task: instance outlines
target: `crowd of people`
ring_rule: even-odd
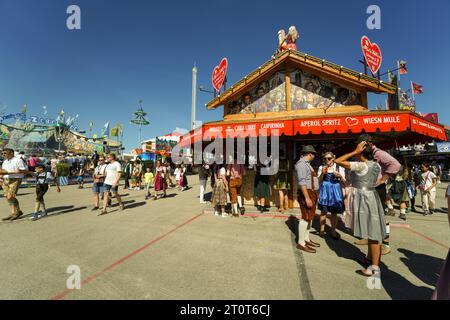
[[[415,197],[420,195],[422,202],[422,215],[434,214],[435,207],[436,187],[439,182],[438,166],[435,162],[418,164],[406,162],[402,165],[398,160],[387,152],[378,148],[370,135],[364,134],[356,142],[354,151],[339,157],[331,152],[325,152],[321,161],[317,161],[318,153],[313,146],[304,146],[299,160],[295,165],[298,188],[298,197],[301,213],[298,230],[298,243],[297,248],[308,253],[315,253],[321,245],[310,238],[311,225],[318,209],[320,210],[319,237],[325,237],[326,217],[330,217],[331,227],[328,235],[335,240],[342,238],[337,231],[340,213],[346,227],[352,230],[355,237],[360,239],[354,243],[368,246],[367,256],[360,262],[367,267],[359,273],[369,277],[378,274],[381,255],[390,254],[389,225],[384,217],[395,215],[394,205],[398,205],[400,219],[406,220],[408,212],[417,211]],[[200,193],[200,202],[205,203],[204,196],[208,178],[211,177],[212,196],[211,201],[216,216],[228,217],[233,216],[237,217],[245,212],[241,190],[248,170],[255,170],[253,194],[255,205],[261,213],[267,212],[273,190],[278,191],[278,212],[285,212],[287,208],[287,195],[291,187],[287,160],[282,155],[276,160],[278,168],[277,173],[272,177],[261,173],[269,166],[269,162],[257,163],[253,165],[234,164],[222,165],[204,163],[199,169]],[[324,163],[317,168],[316,163]]]
[[[23,181],[32,178],[36,191],[36,205],[30,220],[37,220],[47,215],[44,197],[52,183],[56,185],[57,192],[61,191],[60,185],[66,185],[71,181],[77,184],[80,189],[84,188],[85,178],[92,177],[93,206],[92,211],[100,210],[99,215],[108,214],[107,209],[111,204],[111,199],[115,197],[121,210],[125,209],[119,193],[119,180],[124,179],[124,189],[133,190],[140,190],[145,187],[145,200],[151,199],[156,200],[166,197],[166,189],[171,188],[178,188],[181,192],[189,189],[186,166],[180,164],[174,168],[170,161],[151,163],[145,163],[138,158],[134,161],[126,160],[121,164],[113,153],[100,155],[96,152],[91,156],[74,155],[45,157],[38,158],[35,154],[28,157],[22,152],[16,154],[14,150],[5,148],[2,153],[0,177],[2,187],[11,209],[11,214],[2,221],[11,221],[19,219],[23,214],[20,208],[16,195]],[[173,182],[172,175],[174,174],[176,183]]]
[[[379,274],[381,255],[389,253],[389,230],[385,217],[395,215],[394,204],[399,206],[399,218],[405,220],[408,212],[417,210],[415,198],[420,193],[423,215],[433,214],[435,209],[436,187],[439,182],[440,167],[435,163],[402,164],[387,152],[378,148],[370,135],[364,134],[356,140],[354,151],[338,156],[331,152],[324,152],[321,166],[316,167],[318,153],[312,145],[303,146],[295,170],[297,181],[297,197],[300,207],[301,216],[299,220],[297,249],[310,253],[316,253],[320,245],[309,236],[316,210],[320,209],[319,237],[325,237],[326,218],[330,216],[331,226],[329,236],[338,241],[341,236],[337,231],[338,215],[342,215],[342,220],[346,227],[352,230],[354,236],[360,239],[355,243],[368,245],[367,256],[360,262],[367,267],[359,272],[367,277]],[[113,197],[117,200],[120,211],[125,209],[119,191],[120,179],[124,178],[124,189],[140,191],[143,183],[145,188],[145,198],[157,200],[166,197],[167,188],[177,188],[181,191],[188,189],[187,170],[184,165],[173,166],[169,161],[164,162],[158,161],[153,165],[146,165],[138,159],[121,164],[114,154],[100,155],[96,153],[91,157],[55,157],[43,160],[33,155],[27,159],[21,152],[16,156],[13,149],[2,149],[3,162],[0,175],[5,196],[11,208],[11,214],[4,221],[19,219],[23,214],[16,196],[25,175],[32,175],[35,181],[36,197],[35,208],[30,220],[36,220],[47,215],[44,197],[53,182],[57,192],[61,191],[57,165],[66,163],[70,173],[82,189],[86,173],[92,175],[93,211],[101,210],[98,215],[107,215]],[[249,170],[255,170],[253,194],[255,205],[261,213],[269,211],[272,188],[278,192],[278,212],[285,212],[288,207],[288,194],[292,187],[288,161],[283,154],[277,159],[271,159],[251,165],[237,163],[225,165],[205,163],[198,168],[200,191],[200,203],[206,203],[205,194],[207,180],[211,179],[212,196],[210,200],[216,216],[226,217],[244,215],[245,210],[242,192],[244,181]],[[277,174],[271,177],[265,173],[274,160]],[[446,196],[450,197],[448,189]]]

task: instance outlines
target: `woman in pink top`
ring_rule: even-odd
[[[239,216],[239,212],[243,215],[245,212],[245,208],[243,207],[242,198],[240,194],[241,193],[242,179],[245,173],[245,169],[244,165],[240,164],[232,164],[228,166],[227,174],[230,178],[230,190],[232,207],[234,216]],[[238,205],[240,207],[238,212]]]

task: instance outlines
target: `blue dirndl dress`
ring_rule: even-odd
[[[323,212],[329,212],[333,214],[338,214],[343,213],[344,209],[343,200],[343,196],[341,186],[339,179],[335,178],[334,174],[328,172],[324,177],[320,189],[318,204],[318,208]]]

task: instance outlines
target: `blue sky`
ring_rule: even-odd
[[[299,50],[360,71],[360,37],[365,34],[380,45],[383,53],[382,72],[394,67],[398,58],[408,61],[409,74],[403,80],[404,85],[412,80],[423,85],[426,93],[416,98],[419,112],[439,112],[441,123],[450,124],[449,102],[450,66],[450,0],[420,1],[374,1],[356,0],[334,1],[207,1],[81,0],[0,0],[0,105],[7,106],[6,113],[19,112],[23,104],[27,103],[29,115],[42,115],[42,105],[47,106],[49,114],[55,116],[62,106],[68,115],[80,114],[78,125],[86,130],[90,121],[94,122],[94,132],[99,133],[104,123],[125,123],[124,142],[127,150],[137,145],[138,131],[129,122],[141,98],[151,124],[143,130],[143,137],[149,138],[167,133],[177,127],[190,128],[191,71],[195,61],[198,68],[198,84],[211,89],[211,72],[225,55],[229,60],[228,80],[231,85],[269,59],[276,48],[278,29],[296,25],[301,37],[298,43]],[[213,95],[198,92],[197,120],[208,121],[221,119],[223,110],[207,111],[204,106]],[[80,5],[82,15],[82,31],[69,31],[66,27],[66,8],[71,4]],[[375,3],[382,8],[382,30],[368,30],[366,8]],[[385,96],[371,96],[368,101],[373,108],[379,103],[384,104]]]

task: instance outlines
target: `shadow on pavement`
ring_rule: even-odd
[[[295,216],[291,215],[286,221],[285,223],[289,229],[293,234],[295,237],[295,243],[298,243],[298,229],[299,221]]]
[[[382,262],[380,266],[382,271],[381,272],[381,278],[382,284],[388,295],[394,300],[430,300],[433,292],[433,290],[429,288],[422,286],[417,286],[412,283],[399,274],[390,269]]]
[[[407,266],[411,273],[415,275],[419,279],[426,284],[430,286],[435,286],[438,280],[439,276],[444,260],[431,256],[419,253],[416,253],[406,249],[402,248],[397,250],[405,256],[399,259]]]
[[[125,209],[130,209],[142,206],[146,204],[146,202],[144,201],[142,202],[136,202],[129,205],[125,205]]]

